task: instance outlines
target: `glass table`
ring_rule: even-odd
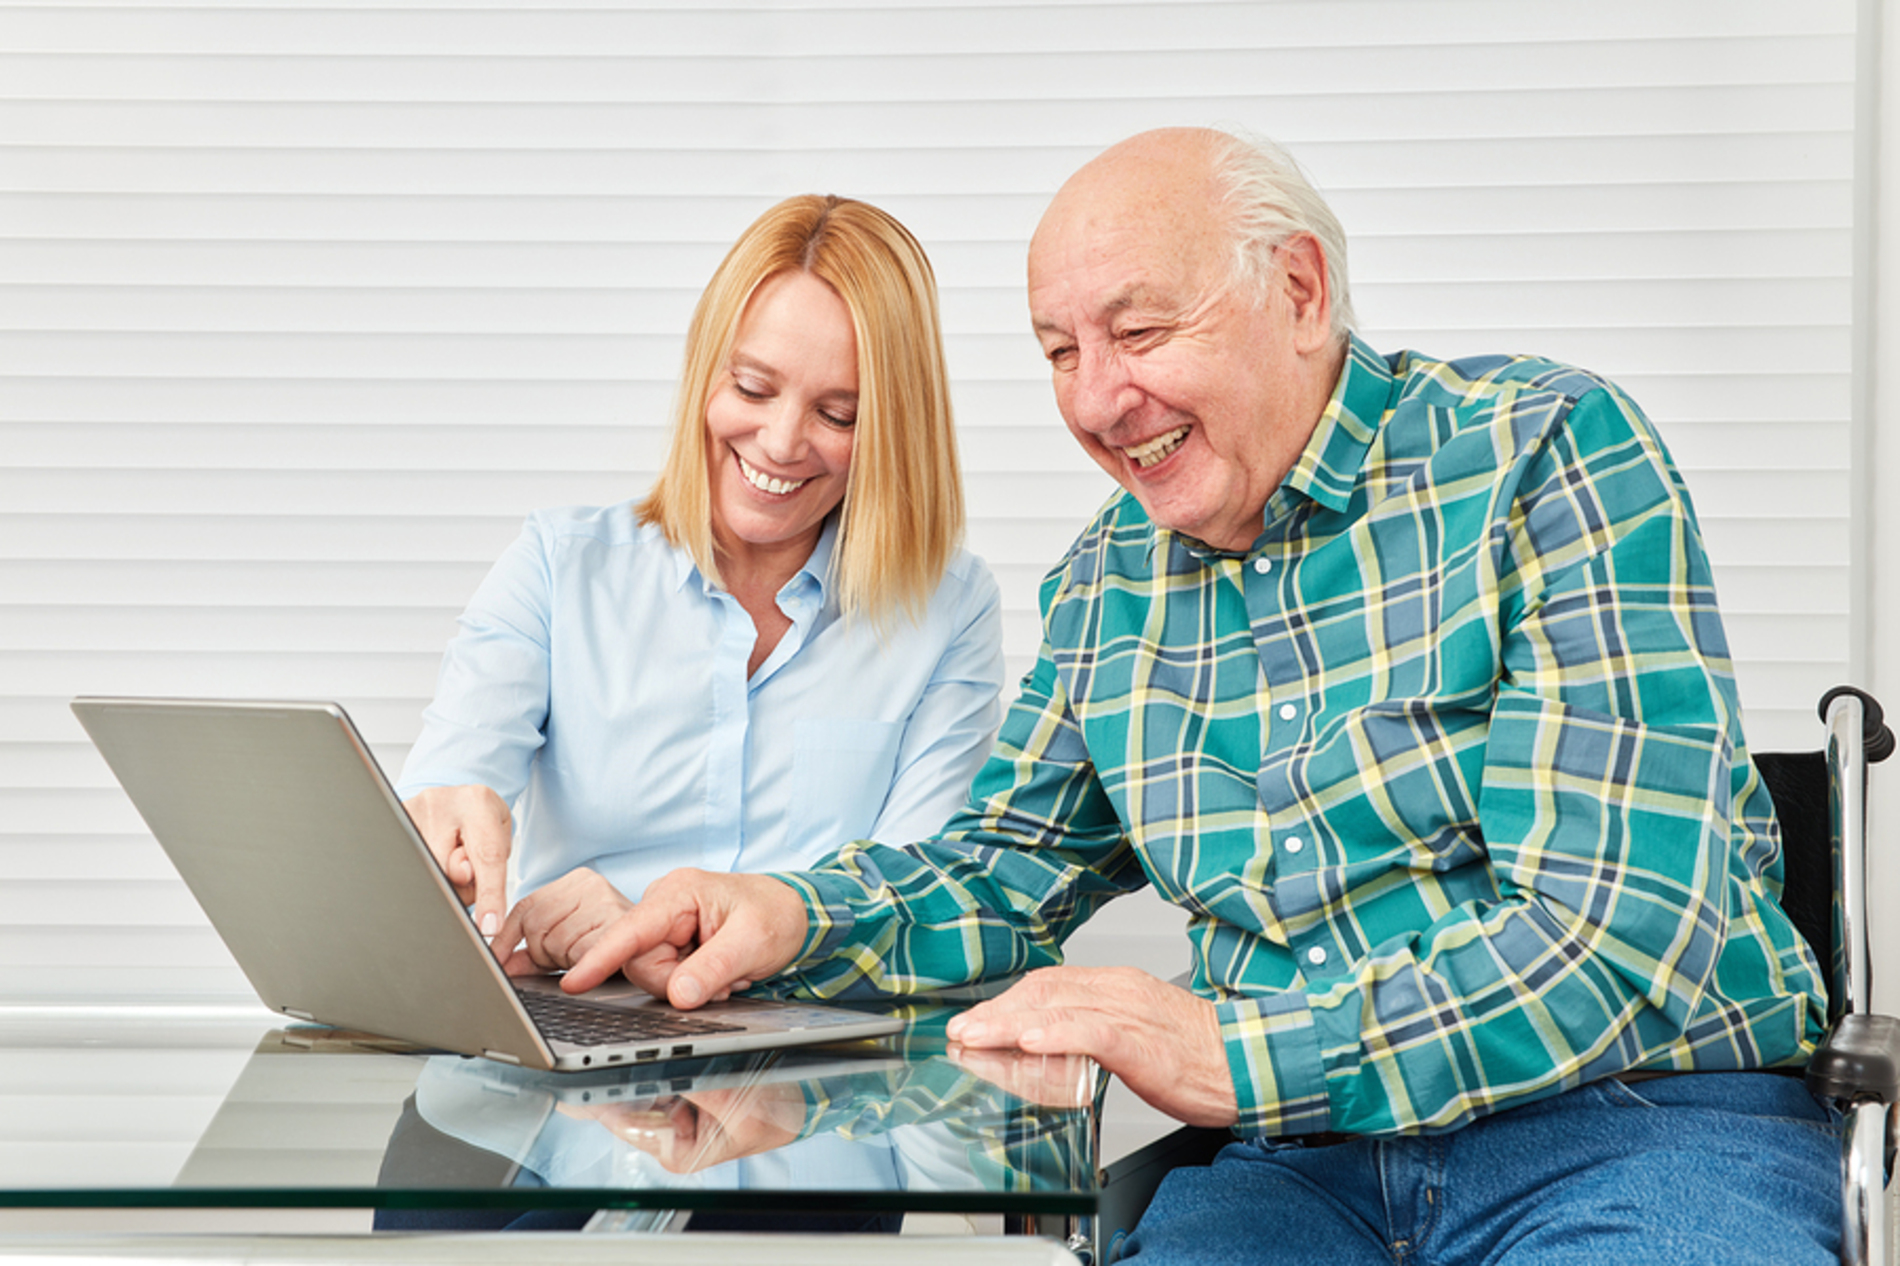
[[[942,1028],[954,1005],[909,1005],[906,1033],[883,1041],[574,1074],[538,1073],[327,1028],[297,1026],[265,1013],[0,1011],[0,1210],[47,1209],[372,1209],[377,1227],[415,1225],[416,1210],[451,1224],[557,1211],[597,1212],[596,1226],[649,1229],[686,1210],[774,1217],[921,1212],[1003,1215],[1007,1229],[1067,1238],[1085,1234],[1099,1197],[1092,1107],[1101,1079],[1090,1061],[1019,1056],[961,1061],[947,1052]]]

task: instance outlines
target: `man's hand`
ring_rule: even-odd
[[[600,933],[562,979],[562,989],[574,994],[595,987],[618,969],[638,986],[680,1008],[692,1008],[780,972],[791,963],[807,939],[810,923],[804,901],[792,887],[766,876],[683,869],[671,872],[649,887],[640,902]]]
[[[508,807],[496,793],[483,785],[427,788],[403,804],[462,902],[472,907],[474,919],[484,936],[495,936],[507,908],[506,875],[512,837],[512,822]]]
[[[947,1054],[958,1066],[1026,1102],[1046,1107],[1072,1109],[1090,1106],[1094,1098],[1096,1073],[1094,1063],[1082,1055],[1037,1055],[1014,1049],[971,1048],[952,1043]]]
[[[1218,1127],[1234,1124],[1239,1110],[1213,1004],[1134,968],[1055,967],[1032,972],[1010,990],[951,1019],[946,1036],[968,1050],[1011,1048],[1038,1054],[1084,1054],[1121,1079],[1140,1098],[1174,1118],[1193,1125]]]
[[[600,874],[588,868],[579,868],[535,891],[516,904],[493,938],[493,949],[508,974],[517,976],[568,968],[579,959],[607,927],[634,905]]]

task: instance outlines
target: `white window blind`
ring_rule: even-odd
[[[1035,584],[1110,488],[1062,429],[1023,310],[1023,247],[1049,194],[1104,145],[1150,125],[1235,124],[1288,142],[1332,199],[1350,234],[1357,306],[1372,343],[1444,354],[1537,351],[1615,376],[1651,411],[1687,473],[1709,538],[1756,746],[1810,745],[1812,698],[1847,672],[1855,620],[1849,444],[1855,41],[1853,0],[1733,0],[1719,11],[1638,0],[1291,0],[1263,3],[822,4],[146,3],[0,5],[0,1001],[234,999],[249,991],[65,707],[78,692],[319,697],[343,701],[393,770],[415,734],[454,615],[530,508],[632,496],[653,477],[689,305],[732,237],[778,197],[816,189],[868,198],[901,217],[929,247],[941,282],[976,548],[1004,584],[1010,663],[1024,669],[1036,645]],[[1100,962],[1175,943],[1160,915],[1124,914],[1080,942]]]

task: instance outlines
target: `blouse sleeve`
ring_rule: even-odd
[[[906,842],[931,836],[966,802],[973,776],[988,754],[1000,722],[1004,668],[999,587],[983,561],[966,553],[947,579],[961,579],[960,596],[952,616],[955,629],[920,699],[904,723],[893,783],[869,837],[888,842]]]
[[[549,700],[550,624],[553,590],[549,553],[552,538],[540,516],[534,516],[490,571],[458,621],[459,630],[446,651],[433,701],[424,714],[422,731],[405,762],[396,791],[404,799],[433,786],[485,785],[512,805],[527,784],[533,759],[543,742]]]

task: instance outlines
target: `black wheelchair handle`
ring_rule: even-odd
[[[1843,685],[1831,689],[1822,696],[1818,709],[1821,720],[1826,724],[1829,706],[1838,697],[1851,694],[1861,701],[1863,708],[1863,738],[1865,757],[1868,763],[1876,763],[1884,760],[1894,752],[1896,744],[1894,732],[1885,722],[1881,705],[1870,694],[1857,688]]]

